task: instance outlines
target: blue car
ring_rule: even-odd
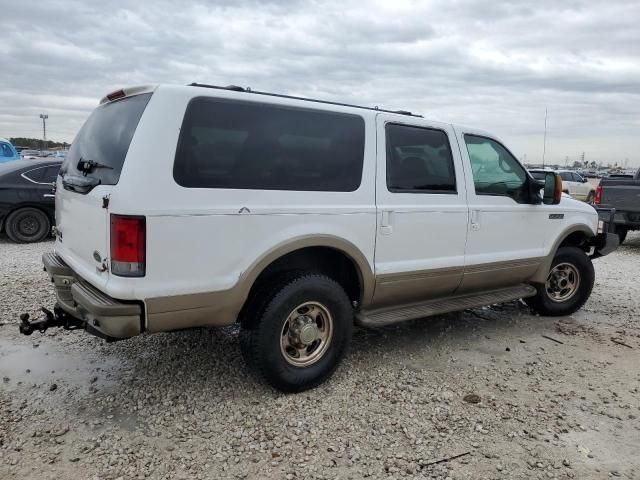
[[[21,157],[11,143],[7,140],[3,138],[0,138],[0,164],[3,163],[15,160],[19,160]]]

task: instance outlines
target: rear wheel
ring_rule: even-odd
[[[348,297],[342,287],[329,277],[317,274],[304,274],[283,280],[267,290],[262,290],[262,298],[251,303],[257,310],[245,312],[241,333],[241,345],[243,356],[248,366],[273,387],[285,392],[297,392],[311,388],[323,382],[333,373],[346,353],[351,340],[353,324],[353,311]]]
[[[537,286],[538,291],[536,296],[525,299],[526,303],[534,310],[542,315],[553,316],[560,316],[572,314],[583,306],[590,296],[593,287],[595,276],[591,259],[580,249],[576,247],[562,247],[558,251],[552,263],[551,269],[544,285]]]
[[[49,234],[50,226],[50,221],[45,213],[35,208],[28,207],[17,210],[11,213],[7,218],[5,226],[7,236],[13,241],[19,243],[29,243],[41,241]]]

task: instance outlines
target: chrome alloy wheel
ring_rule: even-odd
[[[312,301],[303,303],[294,309],[288,316],[282,328],[280,342],[281,352],[286,361],[293,366],[306,367],[320,360],[330,345],[333,332],[333,319],[327,308],[318,302]]]
[[[580,284],[580,274],[576,267],[569,263],[560,263],[553,268],[549,274],[545,286],[548,297],[555,302],[563,302],[572,298],[578,291]]]

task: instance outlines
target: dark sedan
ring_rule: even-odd
[[[62,162],[58,160],[17,160],[12,162],[8,162],[0,165],[0,231],[5,231],[8,237],[15,242],[24,243],[41,241],[49,235],[54,219],[54,197],[53,186]]]

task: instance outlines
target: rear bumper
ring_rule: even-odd
[[[142,317],[142,308],[140,304],[123,302],[110,297],[86,282],[81,278],[57,255],[53,252],[44,253],[42,260],[45,268],[55,286],[58,303],[63,310],[75,318],[84,322],[88,331],[92,332],[104,337],[121,339],[131,337],[141,333]]]
[[[595,249],[592,258],[596,258],[610,254],[618,248],[620,242],[618,234],[616,233],[615,222],[616,210],[600,207],[597,210],[599,217],[598,234],[591,240],[591,244]]]
[[[604,232],[597,235],[592,242],[592,243],[595,248],[594,255],[593,253],[592,258],[598,258],[609,254],[616,250],[619,246],[619,236],[614,233]]]
[[[609,222],[611,220],[614,225],[634,230],[640,229],[640,213],[636,212],[630,212],[614,210],[613,219],[610,219],[610,213],[612,209],[603,204],[598,210],[600,220]]]

